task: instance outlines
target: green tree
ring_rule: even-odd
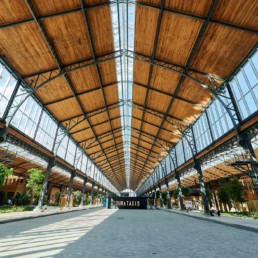
[[[0,189],[2,189],[4,183],[7,177],[13,174],[13,169],[9,169],[4,165],[6,164],[0,163]]]
[[[74,204],[74,206],[78,206],[80,203],[82,196],[82,195],[81,191],[78,190],[73,192],[74,198],[73,206]]]
[[[167,205],[167,192],[161,192],[161,194],[164,206],[165,205]]]
[[[233,201],[238,202],[242,204],[245,200],[243,196],[244,186],[239,182],[237,178],[234,178],[229,184],[228,189],[230,197]]]
[[[227,211],[226,205],[229,204],[230,204],[230,197],[228,184],[223,184],[218,191],[218,198],[221,203],[223,203],[225,210]]]
[[[37,168],[33,168],[27,171],[28,174],[28,177],[26,187],[28,191],[31,196],[32,200],[34,199],[38,199],[39,196],[42,188],[42,185],[44,177],[42,170],[36,169]]]
[[[187,187],[182,187],[181,190],[182,190],[182,194],[184,195],[188,195],[190,193],[190,189]],[[179,193],[179,188],[177,188],[175,189],[173,194],[175,199],[178,197]]]
[[[157,199],[160,198],[160,191],[158,189],[156,192],[156,197]]]
[[[205,191],[206,191],[206,195],[208,202],[211,208],[212,204],[212,199],[213,199],[211,190],[209,189],[211,188],[206,188]]]

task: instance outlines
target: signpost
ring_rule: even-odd
[[[147,209],[147,198],[141,197],[113,197],[113,200],[116,201],[116,206],[120,209]]]

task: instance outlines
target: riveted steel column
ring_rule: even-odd
[[[158,186],[160,190],[160,198],[159,196],[160,200],[160,207],[163,208],[163,203],[162,196],[161,185],[159,182]]]
[[[90,205],[93,205],[94,192],[93,189],[95,185],[96,184],[92,183],[91,194],[91,195]]]
[[[183,197],[181,183],[180,176],[180,172],[175,172],[175,177],[178,183],[179,194],[177,195],[179,196],[180,208],[182,210],[184,210],[184,206]]]
[[[84,200],[84,196],[86,189],[87,178],[84,178],[83,184],[82,188],[81,197],[80,205],[78,206],[83,207],[84,205],[83,204]]]
[[[74,170],[73,172],[72,170],[70,178],[69,183],[68,191],[66,201],[66,206],[64,207],[70,208],[70,199],[72,192],[72,190],[73,180],[76,175]]]
[[[203,180],[203,176],[201,166],[199,160],[195,160],[194,163],[194,168],[197,172],[200,186],[200,189],[202,197],[204,208],[205,213],[209,213],[209,208],[206,194],[205,185]]]
[[[54,158],[50,158],[48,162],[48,164],[45,175],[43,182],[43,184],[40,194],[37,207],[36,206],[35,210],[42,209],[44,197],[45,193],[47,189],[48,180],[52,169],[55,165],[55,161]]]
[[[172,209],[171,201],[170,198],[170,194],[168,180],[169,179],[165,178],[165,182],[167,189],[167,207],[168,209]]]

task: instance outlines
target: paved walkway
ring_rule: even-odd
[[[175,209],[171,209],[161,208],[159,207],[160,210],[171,212],[199,219],[200,220],[206,220],[215,223],[223,224],[225,225],[234,227],[251,231],[258,233],[258,220],[251,219],[247,218],[241,218],[225,216],[221,215],[219,218],[216,214],[213,216],[205,215],[205,214],[198,211],[190,211],[188,212]]]
[[[124,258],[128,257],[137,258],[149,258],[153,257],[162,258],[178,257],[187,258],[197,258],[201,257],[210,258],[235,258],[239,257],[252,258],[257,256],[258,248],[258,234],[253,232],[226,226],[221,224],[217,224],[172,212],[166,212],[159,210],[109,210],[100,208],[60,214],[55,216],[43,217],[4,224],[0,225],[0,257],[30,257],[34,258],[41,257],[55,257],[74,258],[78,257],[89,258]]]
[[[47,206],[47,209],[45,210],[33,211],[17,212],[5,213],[0,213],[0,224],[16,221],[27,219],[52,215],[81,210],[85,210],[89,209],[102,207],[103,206],[93,205],[88,205],[84,207],[82,207],[62,208],[54,206]]]

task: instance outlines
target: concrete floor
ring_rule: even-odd
[[[52,216],[38,218],[0,225],[0,257],[77,257],[90,258],[107,257],[114,258],[135,257],[139,258],[160,257],[221,257],[229,258],[232,257],[257,257],[258,249],[258,233],[251,232],[189,217],[174,213],[171,213],[159,210],[118,210],[96,209],[94,210],[87,210]]]

